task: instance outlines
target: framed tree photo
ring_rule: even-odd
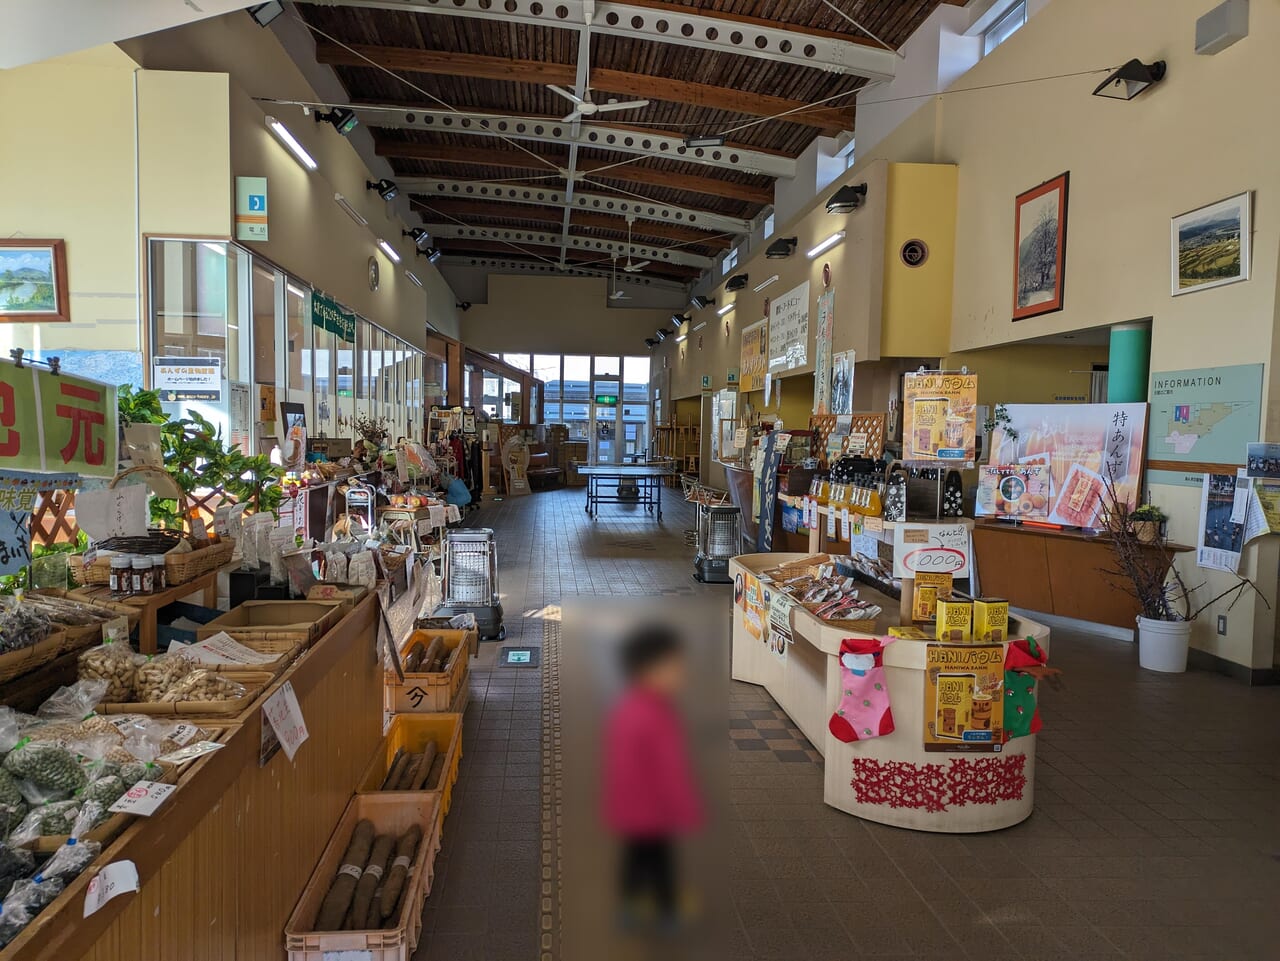
[[[1038,186],[1017,196],[1015,206],[1015,260],[1013,317],[1014,321],[1060,310],[1064,307],[1065,253],[1069,173],[1065,172]]]
[[[70,321],[65,244],[63,240],[11,238],[0,240],[0,322]]]

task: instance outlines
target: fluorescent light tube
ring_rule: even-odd
[[[735,309],[735,302],[730,302],[717,310],[718,316],[723,317],[727,314]]]
[[[687,334],[683,334],[675,338],[675,341],[678,343],[684,342],[688,336]]]
[[[692,328],[692,332],[696,332],[706,327],[708,322],[703,321],[696,326]]]
[[[377,244],[384,254],[395,263],[402,261],[400,256],[389,243],[382,239],[378,239]]]
[[[408,279],[419,288],[423,288],[423,284],[419,278],[411,271],[406,270],[405,274]]]
[[[756,292],[760,292],[779,280],[779,275],[773,275],[752,289]]]
[[[838,231],[824,240],[807,252],[808,259],[813,259],[840,243],[845,237],[845,231]]]
[[[269,127],[277,137],[293,154],[298,161],[307,169],[313,171],[319,166],[306,149],[302,146],[285,126],[273,117],[269,116],[265,118]]]
[[[336,203],[347,213],[349,217],[359,225],[363,227],[368,227],[368,220],[360,214],[343,195],[339,193],[335,193],[334,198]]]

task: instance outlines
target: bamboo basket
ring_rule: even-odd
[[[238,681],[238,675],[264,673],[277,677],[287,669],[304,649],[306,645],[288,637],[263,639],[255,638],[234,638],[237,643],[258,653],[276,655],[275,660],[261,664],[201,664],[202,668],[230,676]]]
[[[76,593],[62,589],[39,589],[31,593],[69,600],[88,608],[109,619],[123,617],[128,620],[130,631],[138,624],[141,614],[138,609],[112,600]],[[68,646],[68,650],[91,645],[102,640],[102,623],[77,627],[70,626],[62,628],[72,641]]]
[[[184,553],[165,553],[165,568],[167,588],[177,587],[224,566],[231,560],[235,549],[235,539],[227,538],[209,546]],[[80,584],[91,587],[107,586],[110,582],[110,572],[109,557],[100,557],[90,564],[85,564],[83,555],[72,555],[71,570]]]
[[[253,672],[245,671],[228,678],[248,689],[242,697],[224,701],[137,702],[101,703],[96,710],[102,714],[123,714],[132,713],[148,715],[193,718],[213,717],[223,720],[239,720],[263,692],[266,687],[274,681],[275,676],[267,672]]]
[[[46,664],[67,652],[68,638],[64,632],[56,632],[34,645],[0,655],[0,683],[5,683],[28,673]]]

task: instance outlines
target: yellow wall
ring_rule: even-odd
[[[955,214],[958,168],[952,165],[896,164],[889,165],[885,270],[881,354],[887,358],[945,353],[949,343],[954,263]],[[930,256],[918,267],[906,266],[899,255],[903,244],[912,239],[924,239]]]
[[[640,355],[646,352],[643,341],[660,328],[673,329],[670,310],[620,308],[609,306],[609,280],[602,278],[549,277],[493,274],[488,279],[488,303],[474,305],[463,317],[463,338],[469,346],[491,353],[514,352],[584,354]],[[700,334],[690,334],[695,345]],[[665,343],[675,344],[673,337]]]
[[[0,324],[0,350],[6,358],[10,348],[138,350],[138,247],[135,227],[133,62],[114,47],[108,46],[0,73],[0,102],[9,105],[13,130],[21,129],[21,139],[7,138],[0,151],[0,237],[60,238],[66,241],[71,323]]]
[[[802,430],[808,429],[813,403],[813,374],[792,377],[782,378],[774,383],[774,393],[769,404],[765,404],[763,390],[749,392],[740,399],[751,405],[753,412],[753,422],[774,423],[776,418],[781,418],[784,428]],[[777,393],[780,385],[781,393]]]
[[[986,405],[1072,402],[1065,398],[1090,396],[1091,376],[1087,373],[1095,363],[1106,364],[1108,359],[1108,346],[1077,346],[1016,344],[984,350],[960,352],[946,356],[940,364],[944,370],[957,370],[965,366],[978,375],[978,403]]]

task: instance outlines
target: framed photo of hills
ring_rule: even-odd
[[[1251,224],[1251,192],[1246,192],[1177,216],[1171,219],[1171,247],[1172,295],[1178,295],[1246,280],[1249,276]]]
[[[1015,203],[1015,257],[1013,321],[1019,320],[1064,309],[1065,253],[1069,173],[1065,172],[1019,195]]]
[[[16,238],[0,239],[0,322],[70,321],[65,245],[64,240]]]

